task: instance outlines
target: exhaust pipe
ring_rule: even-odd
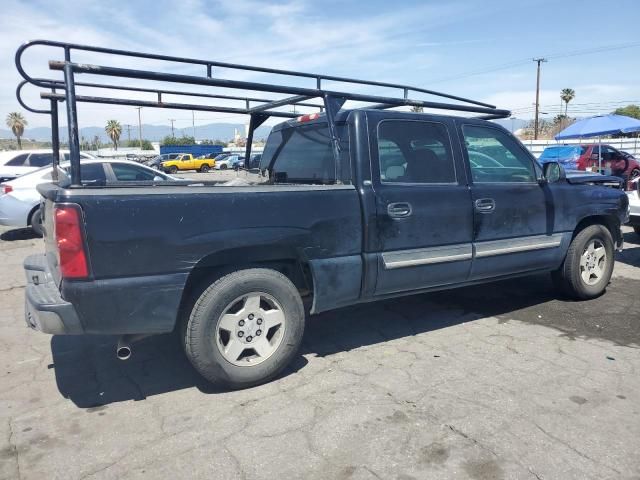
[[[116,350],[116,354],[117,358],[123,361],[127,360],[131,357],[132,353],[132,349],[131,344],[151,335],[147,334],[129,334],[127,335],[122,335],[118,340]]]
[[[131,348],[130,343],[126,340],[124,336],[118,340],[116,351],[116,355],[118,359],[123,361],[128,360],[131,356],[132,351]]]

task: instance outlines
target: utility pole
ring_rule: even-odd
[[[175,138],[174,129],[174,123],[176,119],[169,119],[170,123],[171,121],[172,138]]]
[[[144,107],[135,107],[138,111],[138,116],[139,144],[141,151],[142,149],[142,136],[141,117],[141,109]]]
[[[127,129],[127,135],[128,143],[129,145],[131,140],[130,133],[130,129],[131,125],[128,124],[126,125]]]
[[[195,119],[194,112],[192,109],[192,127],[194,142],[195,142],[196,135],[195,132]]]
[[[540,77],[541,63],[548,61],[542,57],[540,58],[534,58],[533,61],[537,63],[537,70],[536,93],[535,110],[534,133],[534,139],[537,140],[538,138],[539,116],[539,99],[540,81]]]

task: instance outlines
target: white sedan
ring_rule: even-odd
[[[53,160],[53,153],[52,149],[33,149],[31,150],[20,150],[16,151],[0,152],[0,182],[11,180],[21,175],[32,172],[41,168],[52,164]],[[64,161],[69,159],[69,150],[60,150],[60,159]],[[87,153],[80,153],[81,160],[95,159],[95,157]]]
[[[52,181],[52,167],[45,167],[21,176],[17,179],[0,184],[0,225],[23,227],[31,226],[37,234],[41,234],[40,212],[39,212],[41,197],[37,189],[37,185]],[[97,186],[126,181],[172,181],[179,180],[175,178],[134,162],[121,160],[88,160],[81,163],[81,179],[83,184]],[[70,162],[63,162],[59,167],[68,172],[70,167]]]

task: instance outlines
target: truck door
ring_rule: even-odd
[[[470,271],[472,256],[472,236],[473,216],[471,200],[459,148],[453,148],[450,134],[453,124],[446,120],[409,120],[405,118],[383,119],[379,122],[369,121],[371,145],[372,186],[375,194],[376,215],[371,236],[377,255],[377,278],[374,295],[415,290],[465,281]]]
[[[461,134],[463,138],[472,181],[471,188],[474,211],[475,234],[474,239],[474,258],[471,276],[473,280],[546,268],[557,264],[563,239],[563,233],[554,233],[555,210],[552,192],[548,185],[538,183],[539,171],[531,154],[505,130],[485,124],[463,124]]]

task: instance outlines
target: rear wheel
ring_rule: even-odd
[[[39,208],[32,214],[31,221],[31,226],[34,232],[39,236],[43,236],[42,219],[41,209]]]
[[[633,180],[640,177],[640,169],[634,169],[630,172],[629,179],[629,180]]]
[[[305,320],[303,304],[296,288],[287,277],[273,270],[265,269],[247,269],[228,274],[216,281],[205,290],[194,305],[184,332],[184,346],[188,357],[198,372],[213,383],[233,388],[243,388],[263,383],[273,378],[290,362],[301,344]]]
[[[203,164],[200,169],[200,172],[205,173],[209,172],[210,168],[209,165],[205,164]]]
[[[597,297],[603,293],[610,280],[613,271],[614,261],[614,249],[613,240],[608,229],[602,225],[591,225],[577,234],[570,244],[567,254],[561,268],[553,273],[554,283],[567,294],[571,297],[577,299],[588,299]]]

